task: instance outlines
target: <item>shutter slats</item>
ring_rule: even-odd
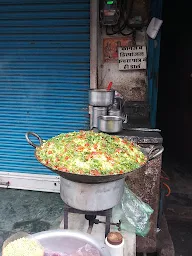
[[[26,142],[25,135],[26,131],[33,131],[37,133],[45,140],[62,133],[85,129],[89,129],[88,100],[90,47],[89,42],[90,38],[89,31],[89,18],[90,14],[89,5],[89,0],[17,0],[0,0],[0,126],[0,171],[56,175],[36,161],[34,154],[34,149]],[[38,143],[34,137],[33,142]]]

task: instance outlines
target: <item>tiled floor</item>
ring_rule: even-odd
[[[62,219],[63,209],[63,204],[59,194],[27,191],[16,190],[10,189],[0,189],[0,247],[2,247],[3,241],[12,234],[13,234],[19,231],[24,231],[30,233],[34,233],[50,229],[58,228],[60,224]]]

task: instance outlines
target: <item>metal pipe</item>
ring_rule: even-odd
[[[99,7],[99,0],[90,0],[90,89],[97,89],[98,73],[98,27]],[[92,129],[93,125],[93,114],[92,116],[93,111],[93,107],[89,105],[90,125],[90,129]]]
[[[91,223],[88,228],[87,233],[90,234],[91,234],[93,227],[94,223]]]
[[[97,87],[98,65],[98,26],[99,8],[99,1],[97,0],[91,0],[90,3],[90,89],[96,89]]]

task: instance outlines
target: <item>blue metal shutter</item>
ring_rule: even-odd
[[[150,108],[150,121],[152,128],[155,128],[156,126],[157,103],[158,95],[158,82],[159,68],[160,50],[161,34],[161,30],[160,30],[155,40],[149,38],[148,41],[148,93]],[[162,13],[162,9],[163,1],[161,0],[154,0],[156,1],[151,1],[151,17],[155,17],[161,19]]]
[[[39,134],[43,139],[47,139],[62,133],[84,129],[89,129],[88,100],[90,50],[89,46],[90,40],[89,25],[90,7],[89,0],[0,0],[0,153],[0,171],[7,172],[17,172],[43,174],[54,174],[39,164],[34,157],[34,149],[25,141],[25,132],[29,131],[33,131]]]

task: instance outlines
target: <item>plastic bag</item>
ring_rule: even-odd
[[[100,256],[100,252],[95,248],[92,246],[88,244],[86,244],[86,245],[78,249],[78,250],[71,254],[59,253],[47,251],[45,251],[45,256]]]
[[[121,220],[121,229],[123,230],[135,232],[138,235],[143,237],[147,235],[150,229],[150,217],[153,212],[153,210],[149,205],[145,203],[139,198],[130,190],[129,190],[127,186],[125,186],[124,194],[120,205],[116,206],[113,210],[113,222],[117,222],[117,219]]]
[[[135,233],[135,229],[133,225],[130,224],[126,218],[126,217],[122,209],[122,205],[121,203],[117,205],[118,206],[113,207],[112,214],[112,222],[115,223],[119,223],[120,220],[121,222],[120,226],[121,228],[122,229],[117,231],[128,231],[130,233]],[[115,226],[114,225],[115,229],[119,229]]]

